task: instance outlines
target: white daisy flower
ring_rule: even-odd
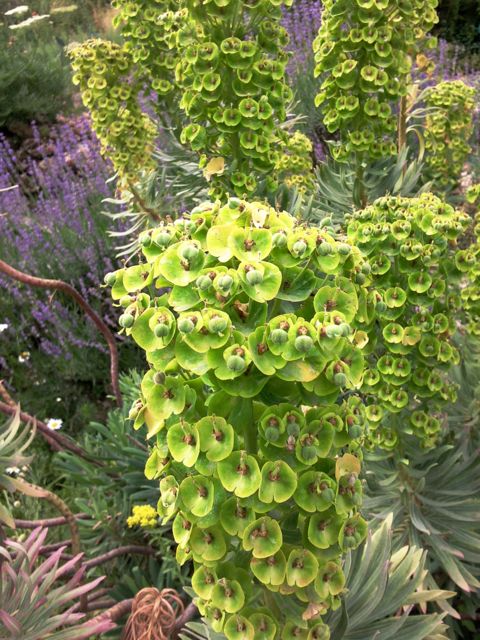
[[[52,418],[54,419],[48,419],[46,422],[47,427],[52,430],[57,430],[61,429],[63,425],[63,421],[60,419],[56,419]]]
[[[23,351],[18,357],[18,362],[20,363],[24,363],[30,360],[30,352],[26,351]]]

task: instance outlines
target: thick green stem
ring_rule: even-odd
[[[257,428],[253,416],[253,401],[250,399],[243,399],[241,403],[241,418],[243,426],[244,441],[244,445],[247,452],[256,454],[258,453]]]

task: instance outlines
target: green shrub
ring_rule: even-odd
[[[12,31],[0,24],[0,127],[8,126],[18,121],[29,123],[36,118],[53,120],[58,113],[69,111],[72,107],[72,96],[71,73],[62,45],[53,36],[49,29],[39,25],[28,29]]]

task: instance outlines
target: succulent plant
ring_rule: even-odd
[[[277,162],[279,141],[286,137],[278,125],[286,119],[286,107],[293,94],[285,81],[285,68],[288,58],[285,48],[288,43],[288,34],[280,23],[282,5],[289,6],[293,0],[254,0],[243,2],[224,0],[206,3],[201,0],[186,0],[190,18],[194,24],[189,36],[182,39],[180,61],[176,70],[176,79],[183,92],[180,103],[188,121],[181,134],[181,141],[199,153],[207,178],[211,180],[211,197],[223,197],[226,190],[240,196],[256,193],[258,180],[265,179],[271,188],[277,181],[270,176]]]
[[[163,97],[173,92],[175,88],[175,69],[179,60],[179,53],[176,45],[179,32],[189,29],[188,10],[182,7],[182,3],[174,0],[112,0],[112,6],[118,11],[114,18],[114,26],[119,27],[125,43],[125,50],[131,55],[132,61],[135,66],[135,73],[139,75],[160,98],[156,104],[160,107],[165,107]]]
[[[108,41],[97,39],[92,39],[70,48],[69,54],[74,72],[73,81],[79,87],[84,105],[90,112],[94,129],[102,144],[102,151],[107,154],[125,184],[136,179],[143,170],[147,171],[155,167],[151,157],[156,130],[155,124],[141,109],[138,98],[142,87],[142,81],[132,78],[133,66],[133,59],[126,45],[121,46]]]
[[[326,628],[316,637],[334,640],[373,640],[378,637],[405,640],[448,640],[447,627],[442,621],[446,615],[433,612],[411,615],[416,604],[422,607],[439,598],[447,599],[453,596],[454,592],[431,589],[427,586],[426,553],[415,546],[392,550],[392,519],[389,515],[358,549],[349,554],[344,568],[346,576],[346,592],[341,609],[328,614],[325,618]],[[200,622],[188,623],[179,637],[183,640],[221,640],[225,635],[214,633]],[[303,638],[307,637],[303,631],[296,637]]]
[[[141,263],[119,270],[107,277],[114,299],[132,298],[122,311],[122,330],[144,350],[151,367],[141,383],[142,395],[129,412],[136,428],[146,424],[149,437],[155,440],[147,466],[149,477],[161,477],[158,511],[164,522],[172,520],[179,564],[193,558],[195,569],[192,580],[199,607],[215,631],[223,631],[228,639],[273,637],[278,629],[284,639],[293,638],[306,621],[269,612],[267,603],[273,592],[300,604],[300,611],[316,611],[308,625],[312,639],[321,629],[320,615],[338,604],[345,583],[340,562],[343,553],[358,546],[366,535],[366,524],[358,512],[362,491],[360,480],[361,443],[366,430],[364,406],[354,392],[362,382],[364,331],[356,331],[351,324],[368,295],[369,268],[356,248],[325,230],[300,224],[289,213],[277,211],[260,202],[249,203],[232,197],[226,205],[205,203],[174,224],[162,224],[142,237]],[[253,596],[259,598],[256,608],[250,605]],[[169,292],[159,296],[157,290],[168,287]]]
[[[438,0],[338,0],[326,0],[319,33],[313,45],[316,63],[315,75],[322,78],[320,89],[315,104],[323,110],[325,127],[331,133],[339,132],[340,140],[331,144],[332,153],[337,160],[344,160],[355,156],[362,160],[378,159],[397,152],[395,140],[396,126],[395,107],[399,99],[407,94],[412,64],[411,55],[427,33],[438,20],[435,9]],[[435,44],[435,39],[425,39],[424,44],[429,47]]]
[[[370,259],[371,273],[374,280],[373,299],[357,318],[361,321],[375,310],[377,318],[369,337],[371,346],[370,367],[364,376],[363,389],[371,397],[366,410],[369,421],[379,425],[373,436],[375,444],[388,448],[395,448],[400,433],[414,433],[426,448],[434,444],[441,429],[441,407],[447,402],[455,399],[455,388],[448,380],[447,374],[450,367],[459,362],[459,353],[452,341],[456,328],[456,313],[460,307],[459,283],[462,277],[462,251],[452,252],[457,240],[470,224],[470,217],[431,194],[423,194],[417,198],[382,197],[367,209],[353,213],[348,223],[348,238]]]
[[[24,542],[8,540],[0,545],[0,623],[7,636],[2,631],[2,637],[26,640],[42,640],[47,637],[52,640],[82,640],[108,631],[116,626],[112,621],[105,619],[101,621],[83,622],[84,614],[75,609],[81,596],[93,590],[104,578],[98,578],[90,582],[82,584],[84,570],[76,571],[72,577],[65,578],[76,565],[79,557],[75,557],[63,564],[59,563],[65,548],[60,548],[41,562],[39,553],[47,534],[47,530],[35,529]]]
[[[23,454],[31,442],[35,434],[35,430],[27,426],[22,428],[19,414],[18,413],[8,421],[0,426],[0,491],[6,491],[10,492],[15,491],[18,487],[18,483],[11,471],[22,467],[30,462],[31,458]],[[0,524],[3,520],[8,526],[14,526],[13,520],[6,506],[0,503]]]
[[[427,553],[420,547],[413,544],[399,548],[392,544],[393,531],[391,514],[386,514],[384,521],[371,526],[374,530],[363,545],[349,556],[345,568],[347,593],[345,597],[343,610],[331,613],[326,619],[333,640],[340,638],[347,640],[373,640],[378,637],[402,640],[448,640],[447,627],[442,621],[446,613],[427,612],[427,603],[452,598],[456,592],[434,589],[428,587]],[[417,604],[422,612],[411,613]]]
[[[425,159],[429,174],[439,188],[452,188],[457,184],[466,159],[472,148],[469,143],[473,130],[473,113],[475,105],[476,89],[467,85],[461,79],[442,82],[429,88],[425,92],[425,102],[428,110],[425,122],[425,146],[426,150]]]
[[[382,518],[393,511],[394,541],[395,548],[410,544],[428,550],[429,565],[433,573],[441,569],[462,591],[471,592],[480,587],[480,538],[478,458],[476,453],[466,456],[458,445],[444,445],[427,452],[411,445],[384,457],[367,455],[366,468],[367,487],[363,510],[370,517]]]

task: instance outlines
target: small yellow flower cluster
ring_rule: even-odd
[[[127,520],[127,525],[131,528],[137,526],[145,528],[151,528],[156,526],[158,517],[155,508],[149,505],[135,505],[132,510],[132,514]]]

